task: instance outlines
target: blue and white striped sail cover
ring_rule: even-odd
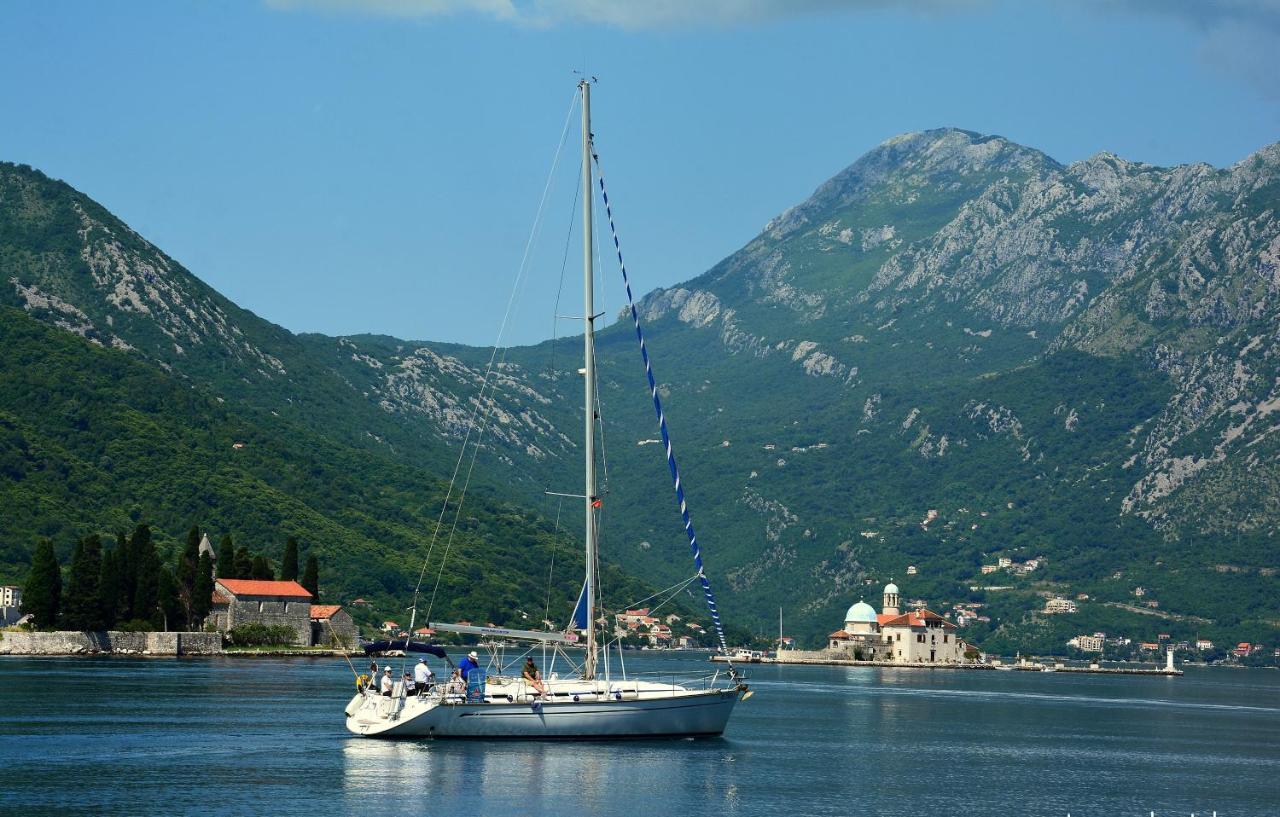
[[[577,601],[572,618],[572,627],[579,630],[587,628],[588,623],[588,608],[586,596],[587,586],[585,582],[584,583]]]
[[[722,653],[729,654],[717,605],[709,582],[705,574],[701,554],[682,487],[680,476],[663,410],[623,257],[599,160],[593,149],[592,156],[600,175],[599,183],[623,280],[629,307],[642,357],[676,496],[696,569],[714,625]]]

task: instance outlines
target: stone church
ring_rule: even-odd
[[[967,645],[957,635],[956,625],[928,609],[902,613],[900,606],[900,593],[896,584],[891,582],[884,587],[882,608],[880,614],[869,604],[859,600],[846,611],[844,628],[829,635],[828,651],[868,661],[888,661],[900,663],[962,663]]]

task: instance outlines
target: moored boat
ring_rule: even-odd
[[[689,680],[627,678],[619,652],[619,671],[613,671],[597,630],[598,514],[602,499],[597,495],[595,444],[597,420],[594,336],[593,268],[593,160],[598,163],[592,140],[590,117],[590,81],[579,82],[582,118],[584,329],[584,442],[585,481],[582,495],[585,514],[585,580],[568,629],[559,633],[429,622],[430,631],[479,637],[490,653],[485,667],[469,667],[465,684],[460,678],[442,679],[411,695],[407,683],[389,683],[389,695],[372,685],[360,689],[345,709],[347,729],[364,737],[596,739],[700,737],[722,735],[737,701],[751,695],[729,656],[719,615],[687,507],[661,403],[610,211],[609,220],[667,460],[696,571],[682,587],[697,581],[701,585],[718,638],[720,652],[729,659],[728,670]],[[509,675],[501,652],[510,643],[541,645],[548,676],[534,680]],[[565,650],[582,640],[583,653],[580,663]],[[413,633],[417,615],[416,592],[409,631]],[[609,200],[601,177],[600,190],[608,213]],[[555,670],[564,662],[564,678]]]

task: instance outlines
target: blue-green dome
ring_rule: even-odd
[[[845,619],[846,623],[875,623],[877,620],[877,615],[875,609],[870,605],[863,601],[859,601],[848,609]]]
[[[899,589],[895,583],[891,582],[885,586],[884,591],[885,594],[899,594]]]

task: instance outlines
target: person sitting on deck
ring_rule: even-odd
[[[414,680],[418,695],[423,695],[427,693],[433,681],[433,674],[426,663],[424,658],[420,658],[414,669]]]
[[[464,658],[459,663],[458,668],[462,680],[466,681],[471,670],[478,667],[478,656],[477,652],[473,650]]]
[[[393,671],[389,665],[384,668],[383,675],[381,680],[380,687],[381,695],[385,697],[391,697],[394,684],[391,673]]]
[[[522,676],[526,683],[533,687],[542,697],[546,697],[546,689],[545,685],[541,679],[538,668],[531,656],[527,657],[523,670]]]
[[[452,672],[451,678],[446,686],[446,694],[451,695],[462,695],[465,691],[465,685],[461,677],[460,670],[456,669]]]
[[[403,673],[402,690],[404,697],[416,696],[418,693],[414,679],[412,675],[408,670]]]

